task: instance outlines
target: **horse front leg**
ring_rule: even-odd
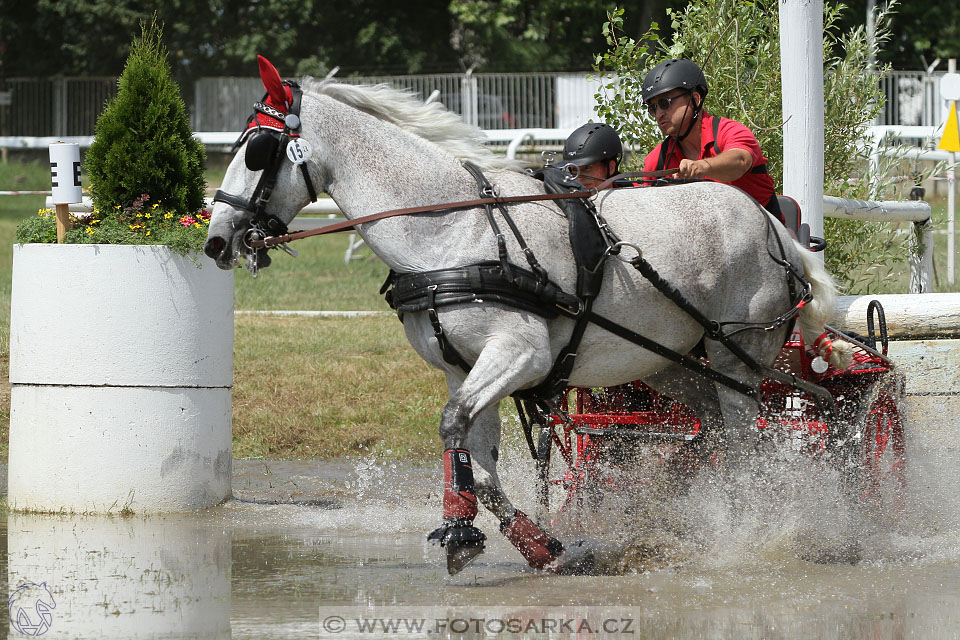
[[[456,574],[483,551],[484,534],[473,525],[479,499],[501,522],[501,530],[534,568],[544,568],[562,554],[562,545],[535,525],[526,515],[514,508],[500,486],[496,471],[496,463],[499,456],[500,425],[497,407],[500,399],[542,377],[550,368],[549,350],[543,335],[543,349],[531,349],[530,335],[520,337],[514,333],[488,341],[467,378],[458,387],[448,375],[448,384],[451,388],[451,399],[445,407],[441,418],[440,433],[444,446],[443,524],[427,537],[446,548],[448,573]]]

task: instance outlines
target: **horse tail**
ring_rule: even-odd
[[[824,326],[836,309],[837,293],[835,283],[818,258],[802,244],[794,242],[801,258],[805,277],[811,286],[812,299],[804,306],[799,315],[799,322],[804,342],[813,346],[822,357],[838,370],[845,370],[853,360],[853,346],[848,342],[842,340],[834,342],[825,334]]]

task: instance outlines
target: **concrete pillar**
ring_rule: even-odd
[[[77,513],[159,512],[198,509],[223,502],[231,493],[232,447],[233,275],[206,262],[202,268],[162,246],[28,244],[15,246],[11,298],[10,355],[11,398],[8,503],[13,510]]]

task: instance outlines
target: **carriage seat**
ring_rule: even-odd
[[[810,232],[809,225],[802,223],[801,210],[798,202],[791,197],[783,195],[777,195],[777,200],[787,228],[795,233],[800,243],[805,245],[809,244]]]

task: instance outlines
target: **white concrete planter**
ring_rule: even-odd
[[[233,339],[233,276],[200,257],[203,268],[161,246],[75,245],[30,244],[14,246],[10,339],[11,402],[8,503],[15,510],[117,513],[126,507],[136,512],[184,511],[218,504],[230,495],[232,464],[231,402]]]

